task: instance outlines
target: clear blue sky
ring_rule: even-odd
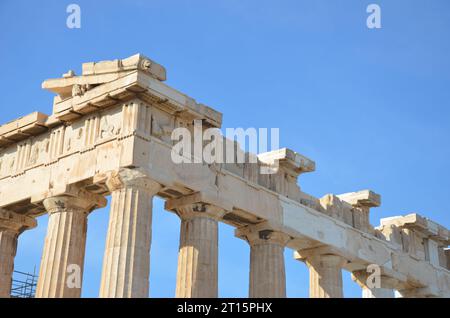
[[[450,2],[446,0],[365,0],[319,1],[219,0],[175,1],[169,0],[73,1],[81,6],[81,29],[68,29],[66,8],[70,1],[46,1],[0,0],[0,55],[1,71],[0,118],[2,123],[37,110],[51,114],[53,95],[40,89],[43,79],[58,77],[71,68],[79,74],[82,62],[121,58],[140,52],[164,65],[168,71],[168,84],[224,113],[223,127],[280,127],[281,144],[316,160],[317,171],[299,178],[303,190],[316,196],[332,193],[341,193],[369,188],[382,194],[383,206],[372,211],[372,224],[379,225],[379,218],[413,212],[421,213],[448,227],[450,223],[448,201],[450,190],[449,158],[450,154]],[[174,295],[179,227],[178,218],[164,211],[161,200],[155,200],[151,265],[151,296],[170,297]],[[234,238],[232,227],[220,226],[219,287],[221,297],[247,296],[249,252],[246,243]],[[96,297],[98,293],[109,209],[103,209],[90,214],[83,296]],[[47,217],[40,217],[38,228],[21,235],[15,269],[28,272],[39,265],[46,229]],[[286,250],[288,297],[307,297],[308,278],[305,266],[293,260],[291,250]],[[366,6],[371,3],[380,4],[382,11],[382,30],[369,30],[366,26]],[[360,297],[359,287],[344,273],[345,296]]]

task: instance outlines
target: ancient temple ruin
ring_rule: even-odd
[[[192,128],[194,120],[201,120],[205,128],[221,126],[222,114],[165,84],[166,74],[164,67],[139,54],[125,59],[83,64],[80,77],[71,71],[58,78],[44,81],[41,87],[55,94],[52,116],[36,112],[0,127],[0,297],[9,297],[18,237],[24,231],[36,228],[36,217],[48,213],[49,219],[36,292],[36,297],[80,297],[82,288],[72,288],[67,282],[67,268],[73,265],[83,268],[89,214],[107,205],[106,195],[112,197],[99,297],[149,297],[149,266],[152,225],[152,197],[157,196],[166,200],[165,209],[180,216],[181,222],[176,297],[218,297],[218,221],[236,227],[235,237],[245,240],[250,245],[250,272],[249,297],[286,297],[283,249],[290,248],[296,260],[307,263],[310,273],[310,297],[343,297],[342,270],[350,271],[355,281],[361,286],[364,297],[394,297],[394,292],[403,297],[450,297],[449,230],[418,214],[383,219],[380,226],[375,228],[369,222],[370,208],[380,206],[381,196],[368,190],[316,198],[302,191],[297,181],[300,174],[315,171],[315,165],[313,161],[289,149],[281,149],[258,155],[258,163],[214,164],[175,164],[171,159],[171,132],[178,127]],[[373,265],[380,269],[381,285],[375,287],[368,285],[368,268]],[[276,163],[279,167],[274,174],[261,174],[259,168]]]

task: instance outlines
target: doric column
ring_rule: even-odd
[[[308,251],[307,253],[301,252],[297,252],[293,255],[296,259],[304,261],[309,268],[310,276],[309,292],[310,298],[343,298],[342,266],[346,263],[345,259],[338,255],[316,252],[312,251]]]
[[[12,276],[14,268],[14,259],[16,254],[18,237],[23,231],[36,227],[36,221],[32,218],[9,211],[0,209],[0,298],[9,298],[11,291]]]
[[[180,241],[178,263],[176,293],[176,298],[214,298],[218,297],[218,220],[224,215],[224,210],[211,204],[202,201],[200,193],[183,197],[178,199],[170,200],[166,202],[166,209],[175,212],[181,219]]]
[[[111,209],[104,256],[100,292],[100,297],[107,298],[147,298],[149,294],[150,254],[152,224],[152,197],[162,188],[159,184],[151,180],[144,174],[138,170],[122,169],[108,178],[107,185],[112,194]]]
[[[390,278],[385,276],[375,277],[375,279],[371,279],[371,274],[364,271],[356,271],[352,273],[352,280],[356,282],[362,289],[362,298],[394,298],[394,290],[390,287],[395,284],[394,280]]]
[[[100,208],[106,206],[106,199],[90,193],[81,189],[72,188],[66,193],[46,198],[43,203],[49,215],[47,232],[41,261],[40,270],[36,292],[36,298],[79,298],[81,295],[81,288],[85,251],[87,228],[87,218],[89,213],[96,208]]]
[[[286,297],[286,280],[284,256],[284,250],[285,246],[290,239],[288,235],[272,229],[272,227],[264,225],[257,225],[255,226],[249,226],[242,228],[236,230],[236,236],[246,240],[250,246],[250,265],[249,298],[282,298]]]
[[[373,288],[371,289],[366,286],[362,286],[362,298],[395,298],[394,294],[394,290],[386,288]]]

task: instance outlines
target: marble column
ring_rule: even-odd
[[[32,218],[9,211],[0,209],[0,298],[10,298],[12,278],[14,267],[14,259],[16,254],[18,237],[24,230],[30,229],[36,227],[36,221]]]
[[[345,259],[338,255],[326,254],[311,254],[305,258],[305,262],[308,266],[310,275],[309,292],[310,298],[343,298],[342,266],[345,264]]]
[[[87,220],[88,214],[94,209],[106,206],[106,200],[88,192],[80,189],[77,193],[73,193],[49,197],[43,201],[43,203],[49,215],[47,232],[41,261],[40,270],[36,292],[36,298],[79,298],[81,295],[81,287],[84,263],[87,228]]]
[[[108,178],[107,185],[112,194],[111,208],[103,264],[100,292],[99,296],[103,298],[145,298],[149,296],[150,254],[152,224],[152,198],[162,188],[159,184],[151,180],[144,174],[137,170],[127,169],[122,169]]]
[[[280,232],[275,231],[269,228],[265,228],[250,226],[236,230],[236,236],[244,239],[250,244],[250,265],[249,298],[282,298],[286,297],[286,280],[284,256],[284,250],[285,246],[289,240],[289,236]]]
[[[218,220],[224,215],[224,210],[213,205],[201,202],[196,202],[199,195],[195,194],[177,199],[166,201],[166,209],[173,211],[180,217],[181,221],[177,276],[176,295],[177,298],[214,298],[218,297]]]
[[[365,286],[363,287],[362,288],[362,298],[395,298],[394,291],[393,289],[383,288],[373,288],[371,289]]]

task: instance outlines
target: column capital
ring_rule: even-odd
[[[106,181],[106,185],[111,192],[114,191],[123,189],[128,187],[141,189],[153,195],[157,193],[161,189],[161,185],[151,179],[144,173],[138,169],[133,169],[123,168],[112,172],[109,176]]]
[[[313,263],[318,261],[322,262],[328,266],[334,266],[342,268],[343,266],[347,264],[347,260],[344,256],[340,255],[333,250],[328,248],[318,247],[320,248],[313,248],[294,252],[294,259],[304,262],[309,266]]]
[[[79,211],[83,213],[88,213],[95,209],[105,207],[107,204],[107,200],[102,196],[97,195],[89,192],[83,189],[78,187],[73,186],[63,193],[59,194],[49,194],[43,201],[44,206],[49,214],[56,213],[56,212]]]
[[[352,215],[353,213],[353,227],[368,233],[373,233],[374,231],[373,227],[370,223],[369,215],[370,215],[371,208],[378,207],[381,205],[381,196],[378,194],[370,190],[361,191],[343,194],[336,196],[341,200],[350,204],[353,208]]]
[[[276,244],[284,247],[291,239],[291,237],[277,229],[277,227],[272,225],[267,222],[265,222],[255,225],[251,225],[239,228],[235,230],[235,236],[245,240],[252,246],[264,244]]]
[[[325,248],[321,247],[316,248],[312,248],[305,251],[303,250],[294,253],[294,258],[305,262],[309,270],[310,280],[310,286],[309,293],[311,298],[343,298],[342,268],[346,265],[347,261],[343,256],[332,253],[327,253]]]
[[[374,275],[372,273],[368,273],[368,272],[364,270],[361,270],[357,271],[353,271],[351,274],[352,280],[358,284],[361,288],[367,288],[371,289],[371,288],[367,286],[367,282],[370,277],[370,275]],[[380,284],[379,288],[388,289],[395,289],[399,287],[399,285],[398,281],[394,278],[385,275],[381,275],[380,280]]]
[[[374,207],[379,207],[381,203],[381,195],[378,194],[371,190],[362,190],[362,191],[347,193],[336,195],[339,199],[348,203],[354,207],[366,208],[368,209]]]
[[[26,230],[34,228],[37,226],[37,222],[34,218],[24,215],[19,214],[11,211],[0,208],[0,230],[7,230],[15,232],[19,234]]]
[[[223,205],[217,201],[207,197],[203,194],[199,192],[180,197],[175,199],[167,200],[165,203],[165,209],[172,212],[176,213],[179,217],[183,219],[187,219],[197,217],[207,217],[211,218],[215,220],[220,220],[225,214],[227,210],[222,207]]]

